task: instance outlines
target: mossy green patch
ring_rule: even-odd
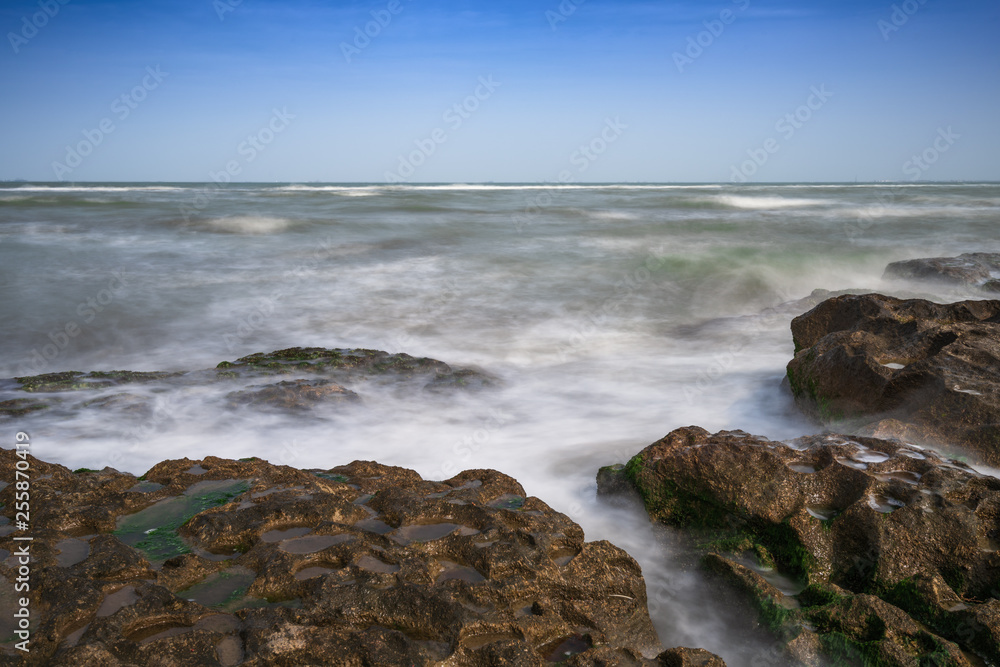
[[[819,392],[818,383],[815,378],[810,375],[808,370],[803,370],[796,372],[790,364],[786,370],[790,389],[795,397],[799,399],[808,399],[814,404],[820,420],[824,422],[831,422],[843,420],[845,416],[843,411],[834,409],[832,401],[827,397],[821,396]],[[815,353],[811,350],[805,357],[804,364],[812,364]]]
[[[191,486],[183,495],[165,499],[137,513],[120,518],[114,534],[126,544],[144,552],[151,561],[160,562],[177,555],[191,551],[178,534],[178,529],[198,513],[229,502],[249,489],[249,482],[236,480],[222,480],[200,482]]]
[[[91,469],[83,467],[72,471],[74,475],[75,474],[93,473],[100,472],[97,470]]]
[[[519,496],[509,495],[505,495],[490,504],[495,508],[513,511],[519,511],[523,506],[526,499]]]
[[[312,474],[318,477],[329,480],[342,483],[348,483],[350,478],[344,475],[331,473],[320,471],[312,471]]]
[[[793,629],[792,621],[795,615],[793,611],[779,604],[759,591],[755,598],[760,623],[775,635],[789,639]]]
[[[44,393],[102,389],[119,385],[152,382],[177,375],[176,373],[124,371],[98,371],[86,373],[75,371],[69,371],[13,378],[21,385],[23,391],[35,393]]]
[[[16,398],[3,401],[0,401],[0,416],[21,417],[48,408],[48,404],[27,398]]]
[[[674,480],[660,477],[650,482],[640,454],[629,460],[622,471],[640,494],[649,515],[656,520],[678,527],[722,532],[710,532],[703,547],[719,549],[733,553],[754,552],[763,565],[774,565],[790,575],[807,581],[815,559],[804,547],[787,521],[777,524],[755,521],[740,515],[736,508],[722,506],[706,491],[683,488]]]
[[[23,391],[30,392],[40,392],[44,393],[51,392],[69,391],[98,388],[96,386],[80,381],[84,373],[76,371],[50,373],[33,376],[16,377],[13,379],[20,384]]]
[[[965,591],[967,583],[965,572],[961,569],[957,567],[945,567],[940,570],[940,574],[945,581],[952,589],[955,593],[961,596]]]
[[[820,634],[819,639],[829,667],[856,667],[860,665],[867,667],[889,667],[889,664],[882,661],[877,654],[875,647],[864,643],[860,643],[839,632]]]
[[[834,591],[821,585],[811,584],[804,589],[797,597],[802,607],[820,607],[839,602],[845,598]]]

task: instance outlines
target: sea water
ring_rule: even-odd
[[[674,532],[652,527],[640,509],[612,505],[596,497],[595,473],[600,466],[624,461],[674,428],[739,429],[779,440],[819,431],[798,413],[781,381],[793,350],[788,322],[810,306],[801,300],[816,290],[867,289],[947,300],[973,296],[961,289],[883,281],[885,265],[896,260],[1000,249],[1000,184],[550,185],[124,184],[4,184],[0,186],[0,378],[70,370],[185,371],[212,368],[221,361],[294,346],[363,347],[428,357],[485,371],[499,379],[496,389],[445,394],[396,389],[390,384],[357,382],[364,403],[292,415],[233,409],[225,402],[228,384],[126,389],[152,402],[154,411],[138,420],[72,404],[5,422],[31,433],[34,456],[73,468],[110,466],[139,475],[163,458],[260,457],[279,464],[323,469],[362,458],[412,468],[429,479],[444,479],[466,468],[496,468],[583,526],[589,539],[607,539],[629,551],[643,565],[654,622],[665,646],[707,647],[736,667],[771,659],[775,642],[763,634],[740,634],[738,614],[725,599],[715,599]],[[12,382],[0,380],[0,401],[23,395]]]

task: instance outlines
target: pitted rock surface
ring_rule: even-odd
[[[968,253],[953,257],[922,258],[895,262],[888,265],[883,278],[893,278],[929,281],[952,285],[973,286],[988,292],[1000,292],[1000,253]]]
[[[987,463],[1000,465],[1000,301],[966,301],[950,304],[938,304],[919,299],[903,300],[876,294],[832,298],[793,320],[791,325],[796,352],[787,369],[788,381],[798,404],[817,419],[839,430],[869,435],[891,436],[968,453]]]
[[[597,481],[604,492],[620,492],[623,481],[637,489],[651,518],[687,530],[712,553],[703,563],[750,595],[761,618],[789,643],[790,652],[808,646],[823,648],[828,658],[839,655],[900,666],[947,655],[946,664],[968,664],[962,651],[1000,661],[1000,617],[1000,480],[903,442],[834,435],[810,436],[783,443],[737,431],[712,434],[696,426],[675,430],[634,457],[627,465],[602,469]],[[798,595],[783,594],[766,580],[772,568],[801,582]]]
[[[661,648],[650,621],[641,571],[630,555],[606,542],[586,542],[581,527],[534,497],[529,497],[514,479],[492,470],[470,470],[444,482],[426,481],[410,470],[361,461],[324,471],[304,471],[259,460],[176,460],[159,463],[140,479],[112,470],[78,473],[28,457],[32,475],[32,641],[30,654],[22,655],[6,642],[0,664],[51,665],[539,665],[652,665]],[[2,617],[8,620],[17,563],[8,558],[0,563]],[[13,518],[15,485],[0,490],[4,517]],[[0,548],[13,554],[15,531],[4,525]],[[14,471],[16,453],[0,449],[2,470]]]
[[[255,353],[233,361],[222,361],[216,368],[181,372],[91,371],[64,371],[0,380],[0,419],[28,416],[54,408],[99,410],[126,422],[129,418],[148,419],[155,413],[155,393],[218,385],[233,388],[226,394],[230,408],[268,409],[296,413],[323,406],[345,406],[362,403],[362,397],[348,386],[372,383],[394,387],[400,392],[423,391],[438,393],[475,390],[496,386],[499,381],[485,372],[470,368],[457,368],[434,359],[360,348],[306,348],[297,347],[265,353]]]

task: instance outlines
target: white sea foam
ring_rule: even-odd
[[[190,189],[183,186],[165,186],[155,185],[133,186],[111,186],[107,185],[79,186],[42,186],[28,185],[8,188],[0,186],[0,192],[12,191],[17,192],[34,192],[51,194],[66,193],[86,193],[109,192],[113,193],[134,192],[175,192]]]
[[[215,218],[204,221],[202,225],[213,231],[237,234],[259,235],[280,233],[292,227],[294,223],[290,219],[262,216],[229,216],[231,217]]]
[[[226,408],[226,381],[177,389],[129,388],[154,400],[152,417],[76,407],[92,396],[66,395],[58,411],[19,418],[39,442],[38,456],[75,468],[110,466],[140,474],[162,458],[257,457],[298,467],[328,467],[361,458],[414,468],[426,477],[445,477],[464,468],[496,468],[517,478],[527,490],[583,525],[589,540],[607,539],[629,550],[643,566],[652,616],[665,644],[701,646],[720,654],[734,667],[753,665],[764,649],[733,639],[728,605],[717,603],[667,533],[656,533],[642,510],[611,508],[594,493],[598,466],[624,461],[675,427],[697,424],[711,430],[738,428],[780,440],[813,432],[780,382],[793,351],[787,300],[805,297],[815,288],[877,287],[886,263],[905,257],[940,256],[995,247],[995,222],[976,201],[1000,196],[1000,186],[910,185],[889,204],[925,214],[887,217],[864,229],[864,246],[848,243],[843,230],[884,186],[565,185],[565,199],[538,206],[529,224],[518,230],[511,221],[549,185],[236,185],[214,191],[192,224],[178,224],[178,209],[205,187],[125,188],[130,204],[51,205],[49,201],[0,208],[0,258],[6,290],[0,305],[0,366],[18,369],[72,321],[80,333],[35,373],[65,370],[199,370],[246,355],[297,346],[360,346],[438,358],[454,366],[477,365],[500,379],[497,389],[445,396],[390,383],[344,381],[364,399],[359,407],[286,416]],[[99,298],[104,305],[85,322],[88,300]],[[11,384],[0,381],[0,401],[17,396]],[[109,281],[123,267],[125,288]],[[24,196],[16,187],[0,196]]]
[[[327,193],[349,197],[357,197],[372,196],[380,194],[385,190],[380,186],[349,186],[327,185],[287,185],[270,188],[266,188],[268,192],[296,193]]]
[[[827,206],[836,203],[827,199],[801,198],[791,198],[775,196],[720,195],[714,200],[735,208],[758,210],[793,208]]]

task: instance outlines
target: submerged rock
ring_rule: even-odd
[[[245,390],[231,393],[228,397],[233,404],[277,408],[287,410],[296,410],[307,409],[317,404],[325,404],[345,402],[356,402],[361,399],[357,394],[330,380],[300,380],[281,381],[273,384],[261,386],[252,386]]]
[[[89,390],[97,390],[132,384],[146,384],[180,376],[180,373],[122,371],[104,371],[85,373],[73,371],[13,378],[20,384],[23,391],[42,393]]]
[[[90,372],[68,371],[13,378],[12,387],[33,394],[33,398],[11,398],[0,401],[0,417],[18,417],[55,407],[109,410],[121,418],[149,416],[155,409],[149,393],[230,382],[235,388],[226,395],[231,406],[265,407],[298,412],[315,406],[359,401],[360,396],[344,384],[360,382],[390,383],[437,393],[459,390],[472,390],[496,386],[497,380],[483,371],[469,368],[455,368],[437,360],[363,349],[289,348],[268,353],[255,353],[232,362],[223,361],[214,369],[184,372],[152,372],[112,371]],[[282,377],[277,383],[245,385],[248,380]],[[131,393],[108,393],[122,387],[134,389]],[[78,395],[91,396],[82,401]]]
[[[624,466],[603,469],[598,482],[608,493],[625,483],[637,490],[651,519],[683,529],[709,552],[702,563],[745,594],[762,622],[787,642],[788,656],[812,665],[819,655],[852,663],[888,665],[969,664],[962,650],[1000,662],[1000,481],[901,442],[833,435],[803,437],[785,444],[737,431],[712,434],[698,427],[677,429],[638,454]],[[775,571],[798,582],[795,590],[783,592],[767,580]]]
[[[341,380],[387,377],[420,379],[427,386],[437,388],[449,384],[456,386],[490,386],[494,379],[480,371],[469,369],[454,369],[444,362],[424,357],[413,357],[404,353],[390,354],[384,351],[363,349],[289,348],[268,353],[257,353],[243,357],[233,362],[222,362],[216,367],[221,377],[231,377],[235,375],[248,377],[296,374],[319,374]]]
[[[953,257],[923,258],[894,262],[888,265],[883,278],[890,278],[931,281],[951,285],[970,286],[977,287],[989,292],[1000,292],[1000,253],[968,253]]]
[[[259,460],[178,460],[159,463],[140,479],[111,469],[75,472],[28,457],[32,478],[32,641],[30,654],[19,654],[8,640],[0,664],[51,665],[497,665],[590,665],[721,664],[653,658],[661,649],[647,611],[645,585],[638,565],[627,553],[604,541],[586,542],[581,527],[525,492],[514,479],[492,470],[468,470],[445,482],[426,481],[410,470],[361,461],[323,471],[300,470]],[[10,619],[16,559],[0,560],[0,617]],[[0,490],[3,515],[13,518],[15,485]],[[18,459],[13,451],[0,450],[0,465],[10,474]],[[19,544],[9,529],[0,538],[0,546],[9,556]]]
[[[25,398],[16,398],[0,401],[0,415],[11,417],[21,417],[36,411],[47,409],[48,404],[36,400]]]
[[[787,366],[788,381],[798,404],[823,423],[834,424],[838,430],[904,437],[921,443],[969,448],[980,460],[1000,465],[1000,301],[966,301],[950,304],[937,304],[919,299],[905,300],[875,294],[832,298],[791,322],[796,357]]]

